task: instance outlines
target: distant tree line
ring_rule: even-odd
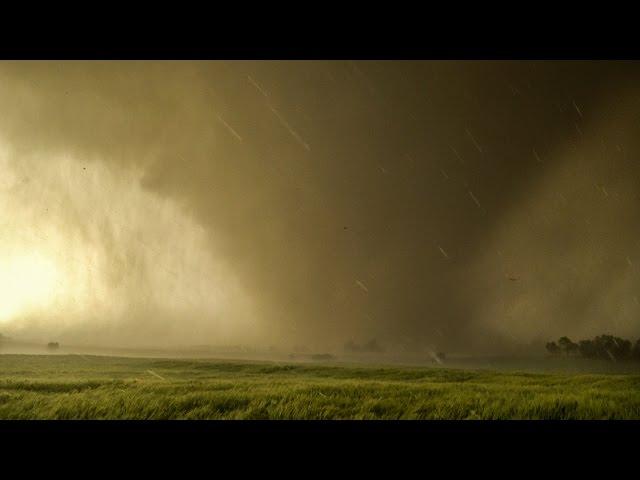
[[[640,361],[640,338],[633,345],[631,341],[610,335],[601,335],[589,340],[582,340],[577,343],[575,343],[565,336],[561,337],[557,342],[553,341],[546,344],[546,350],[553,355],[578,356],[593,359],[602,359],[611,361],[628,360],[635,360]]]

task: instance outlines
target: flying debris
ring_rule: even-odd
[[[441,365],[444,363],[442,359],[442,355],[438,354],[431,350],[429,350],[429,354],[434,361]]]
[[[468,190],[468,192],[470,196],[473,200],[474,202],[478,207],[478,208],[482,209],[482,207],[480,203],[471,190]]]
[[[460,156],[458,152],[454,147],[449,145],[449,147],[456,157],[460,163],[460,164],[464,165],[465,163],[461,156]]]
[[[218,120],[227,128],[229,132],[241,142],[243,141],[242,137],[219,115],[217,115]]]
[[[561,193],[558,194],[559,196],[562,200],[565,205],[569,204],[568,203],[568,202],[565,196]]]
[[[521,278],[513,275],[507,274],[505,274],[505,277],[509,279],[511,281],[519,281],[520,279]]]
[[[517,88],[513,85],[510,83],[508,83],[508,85],[511,91],[514,96],[521,95],[521,93],[518,88]]]
[[[364,292],[368,293],[369,291],[368,289],[361,281],[357,280],[355,282],[357,286],[359,286]]]
[[[308,151],[312,150],[311,149],[308,143],[305,142],[293,129],[288,123],[273,106],[269,103],[267,103],[268,107],[277,118],[280,122],[298,142]]]
[[[627,263],[630,265],[628,266],[632,266],[632,262],[629,256],[626,257]]]
[[[518,342],[518,340],[512,333],[508,332],[506,332],[507,336],[516,343]]]
[[[438,248],[444,257],[444,258],[449,259],[449,257],[445,250],[441,247],[438,244]]]
[[[324,72],[326,76],[332,83],[336,83],[335,77],[333,75],[329,70],[324,70]]]
[[[469,137],[473,143],[480,153],[483,153],[483,151],[481,147],[478,143],[474,137],[468,129],[465,129],[466,132]]]
[[[542,163],[542,161],[539,156],[536,150],[537,149],[533,149],[533,152],[537,162],[540,163]]]
[[[365,73],[352,61],[350,61],[349,64],[353,71],[363,79],[366,84],[369,91],[372,95],[376,95],[376,89],[373,84],[373,83]]]
[[[581,118],[583,117],[582,113],[580,109],[574,99],[573,104],[573,105],[575,109]]]
[[[443,170],[445,169],[440,169],[440,171],[444,178],[448,180],[449,178],[449,177],[445,171]]]
[[[248,80],[264,97],[268,99],[269,95],[268,94],[255,80],[251,75],[247,75]]]
[[[267,100],[267,106],[278,119],[280,122],[289,132],[307,151],[311,151],[309,144],[304,141],[282,116],[269,102],[269,94],[258,83],[251,75],[247,75],[248,80]]]
[[[609,195],[604,185],[596,184],[595,187],[602,192],[605,197],[608,197]]]
[[[166,382],[166,378],[164,377],[163,377],[152,370],[147,370],[147,374],[148,373],[162,380],[165,380]]]

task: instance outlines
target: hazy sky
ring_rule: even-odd
[[[628,337],[640,336],[640,307],[637,289],[640,260],[639,186],[640,64],[632,62],[309,61],[167,62],[48,62],[0,62],[0,332],[23,337],[105,345],[306,345],[318,349],[340,348],[346,340],[364,341],[373,337],[393,348],[437,348],[452,351],[502,351],[506,346],[566,335],[578,338],[607,332]]]

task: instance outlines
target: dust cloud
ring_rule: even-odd
[[[640,334],[638,299],[633,290],[638,280],[638,149],[639,65],[633,62],[308,61],[88,62],[0,62],[0,209],[2,225],[0,240],[0,329],[8,335],[81,344],[143,346],[225,345],[236,344],[335,350],[351,339],[361,343],[375,337],[385,348],[408,351],[426,348],[462,352],[502,352],[563,334],[576,336],[609,332],[633,337]]]

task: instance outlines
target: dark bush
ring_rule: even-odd
[[[378,343],[376,339],[373,339],[363,345],[360,345],[350,340],[344,345],[344,349],[346,352],[357,353],[380,353],[384,352],[384,348]]]
[[[322,361],[333,360],[335,357],[333,355],[326,353],[322,354],[313,354],[311,357],[312,360],[317,360]]]
[[[553,342],[548,342],[546,345],[546,349],[550,354],[555,355],[559,354],[560,353],[560,349],[556,343],[556,342],[551,341]]]

